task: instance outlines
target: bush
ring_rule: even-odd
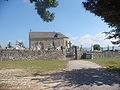
[[[93,46],[93,50],[101,50],[101,48],[99,44],[94,44]]]

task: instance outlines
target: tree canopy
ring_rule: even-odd
[[[108,32],[104,32],[107,34],[107,39],[114,39],[112,38],[116,39],[116,41],[112,41],[113,44],[120,44],[120,0],[87,0],[83,2],[83,4],[85,8],[85,9],[98,16],[102,18],[102,20],[108,24],[110,28],[111,27],[114,28],[110,31]]]
[[[49,12],[51,11],[48,11],[49,8],[54,8],[58,6],[58,1],[54,0],[30,0],[31,4],[33,2],[35,2],[35,8],[37,11],[37,12],[44,21],[48,22],[53,21],[55,16],[54,13]]]
[[[101,50],[101,46],[98,44],[94,44],[93,46],[93,50]]]

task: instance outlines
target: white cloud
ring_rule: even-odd
[[[80,38],[76,36],[77,37],[71,37],[70,40],[78,40]]]
[[[93,35],[87,34],[83,36],[79,37],[75,36],[76,37],[70,37],[70,39],[73,43],[74,44],[79,46],[82,45],[85,47],[91,47],[91,45],[98,44],[99,44],[103,47],[104,47],[108,46],[106,45],[113,46],[110,40],[104,38],[107,38],[105,37],[106,35],[102,33],[97,33],[99,34]]]

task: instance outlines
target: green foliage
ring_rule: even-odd
[[[22,41],[18,43],[19,46],[23,48],[25,48],[24,43]]]
[[[50,12],[49,10],[48,12],[48,9],[57,7],[58,5],[58,1],[54,0],[30,0],[31,3],[35,2],[35,8],[37,11],[37,12],[44,21],[49,22],[53,21],[55,16],[55,14]]]
[[[107,33],[107,39],[111,39],[115,38],[116,40],[117,41],[112,41],[113,44],[120,44],[120,0],[86,0],[88,1],[84,1],[83,4],[86,10],[91,11],[89,12],[93,13],[98,16],[102,18],[102,20],[108,24],[110,28],[111,27],[114,29],[108,32],[105,32],[106,35]]]
[[[7,46],[8,48],[12,48],[11,42],[9,42]]]
[[[49,22],[53,21],[55,16],[53,12],[52,14],[50,11],[47,10],[50,8],[54,8],[58,6],[58,1],[54,0],[30,0],[31,3],[35,2],[35,8],[37,11],[37,12],[44,21]]]
[[[120,26],[120,18],[119,20],[120,16],[120,0],[115,0],[117,1],[113,0],[88,0],[85,2],[83,2],[84,6],[86,9],[87,10],[88,10],[92,13],[93,13],[98,16],[99,16],[112,27],[115,27]]]
[[[101,48],[99,44],[94,44],[93,47],[94,50],[101,50]]]

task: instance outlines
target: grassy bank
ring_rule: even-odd
[[[67,61],[61,60],[19,60],[15,61],[0,61],[0,69],[27,69],[25,70],[33,72],[42,73],[52,71],[56,71],[66,68]]]
[[[102,58],[98,59],[94,59],[88,60],[94,62],[108,68],[112,70],[112,71],[116,71],[120,73],[120,59],[118,58]]]

